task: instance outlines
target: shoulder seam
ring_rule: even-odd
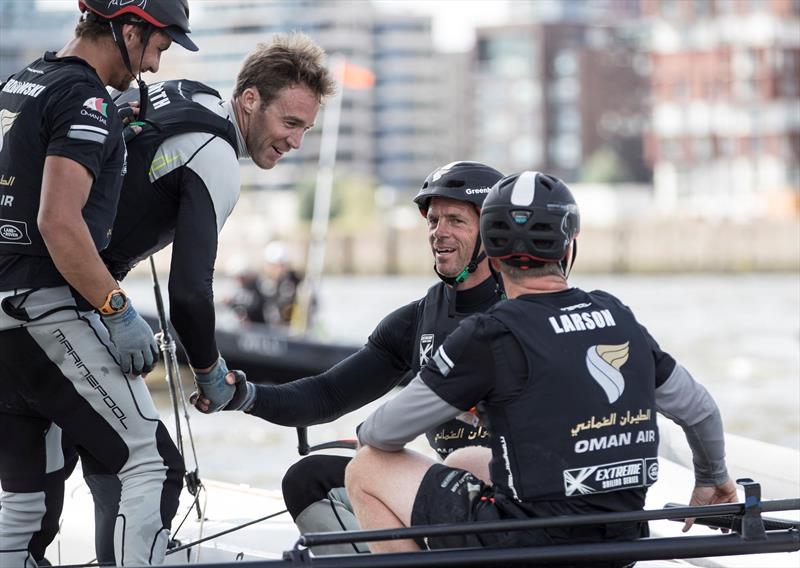
[[[202,144],[187,160],[183,166],[188,166],[192,161],[196,155],[212,141],[220,136],[211,133],[211,138]]]

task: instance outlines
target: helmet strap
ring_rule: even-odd
[[[478,266],[486,257],[485,252],[480,252],[481,240],[478,235],[473,251],[472,258],[468,264],[459,274],[454,277],[444,276],[439,272],[434,263],[434,271],[440,279],[448,285],[452,287],[454,293],[450,297],[448,308],[448,317],[453,318],[456,314],[456,295],[458,286],[469,278],[469,275],[475,272]]]
[[[498,270],[497,271],[490,260],[488,264],[492,276],[496,283],[496,291],[501,300],[507,299],[502,278],[502,274]]]
[[[566,279],[568,277],[574,265],[575,259],[577,255],[577,240],[573,238],[572,245],[572,252],[571,256],[569,260],[566,259],[566,257],[560,261],[560,265]]]
[[[137,121],[142,123],[145,117],[148,104],[148,91],[147,86],[141,78],[141,66],[143,61],[144,53],[152,33],[152,26],[148,25],[144,27],[142,38],[143,46],[139,70],[139,76],[137,79],[133,71],[128,51],[124,41],[124,37],[122,29],[123,22],[118,19],[109,21],[113,38],[121,55],[124,64],[130,75],[134,77],[138,84],[140,95],[140,112]]]
[[[146,119],[147,108],[149,104],[148,93],[148,87],[141,77],[141,69],[142,69],[145,52],[154,29],[152,25],[146,25],[143,30],[142,37],[142,52],[139,69],[139,77],[137,78],[137,82],[139,89],[139,102],[140,100],[139,114],[137,118],[137,122],[144,123]]]
[[[110,20],[109,24],[112,32],[112,36],[117,46],[123,60],[123,62],[130,75],[135,77],[131,64],[127,48],[125,44],[122,28],[123,25],[121,21],[117,20]]]

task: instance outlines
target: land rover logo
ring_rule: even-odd
[[[19,240],[23,238],[23,233],[16,227],[9,224],[5,224],[0,227],[0,237],[5,239],[12,240]]]

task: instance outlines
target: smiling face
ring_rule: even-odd
[[[283,88],[269,105],[263,106],[258,91],[254,88],[247,88],[243,98],[250,108],[248,127],[244,135],[248,152],[255,163],[262,169],[272,169],[281,157],[291,150],[300,148],[305,132],[312,127],[316,118],[320,105],[316,97],[309,88],[301,84]]]
[[[473,204],[442,197],[432,198],[427,211],[428,236],[434,258],[436,268],[440,274],[449,277],[455,277],[464,269],[471,260],[476,240],[479,234],[479,216]]]

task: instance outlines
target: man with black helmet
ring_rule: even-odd
[[[442,281],[432,286],[424,297],[397,309],[380,322],[362,349],[322,374],[281,385],[253,385],[237,373],[236,396],[224,410],[242,410],[271,422],[286,426],[305,426],[329,422],[378,398],[400,383],[407,374],[418,372],[438,346],[466,315],[487,310],[500,299],[499,286],[492,276],[480,245],[478,220],[480,208],[489,189],[503,174],[481,163],[462,161],[451,163],[436,169],[427,177],[414,201],[427,221],[429,241],[434,258],[434,270]],[[343,485],[347,456],[315,455],[300,460],[288,470],[283,481],[284,499],[301,532],[327,531],[357,528]],[[472,424],[472,415],[468,414],[460,420],[454,419],[431,425],[427,433],[429,443],[447,463],[459,464],[479,472],[485,471],[488,463],[488,431]],[[315,554],[353,553],[353,544],[314,547]],[[208,402],[201,398],[197,404],[202,411],[207,411]]]
[[[127,161],[120,120],[105,87],[125,88],[138,73],[158,70],[161,53],[175,40],[190,48],[187,0],[116,3],[105,1],[79,0],[82,15],[73,39],[57,53],[49,52],[9,78],[0,91],[0,172],[4,181],[0,198],[0,423],[0,480],[3,490],[0,511],[0,566],[17,568],[34,566],[41,553],[41,522],[45,508],[45,474],[59,466],[47,460],[46,444],[57,439],[44,435],[57,423],[80,447],[87,463],[118,475],[122,483],[122,500],[116,536],[118,557],[131,564],[155,563],[163,560],[169,527],[177,506],[183,463],[158,416],[140,374],[151,370],[158,356],[152,333],[97,254],[108,244]]]
[[[697,486],[692,496],[692,504],[735,501],[736,493],[725,467],[722,423],[716,404],[704,388],[656,342],[621,301],[604,291],[585,292],[566,283],[579,229],[579,211],[570,190],[558,179],[535,171],[508,176],[495,184],[484,202],[480,220],[482,240],[493,267],[501,272],[509,300],[498,303],[490,311],[464,319],[404,391],[371,414],[357,431],[362,447],[347,469],[346,486],[362,528],[369,529],[464,521],[538,517],[642,509],[647,488],[658,475],[656,410],[682,425],[693,451]],[[492,431],[491,486],[464,470],[448,468],[402,447],[426,429],[475,406]],[[647,523],[635,523],[428,538],[430,548],[477,546],[506,547],[559,543],[633,539],[647,534]],[[372,551],[417,550],[417,542],[406,540],[370,544]]]

